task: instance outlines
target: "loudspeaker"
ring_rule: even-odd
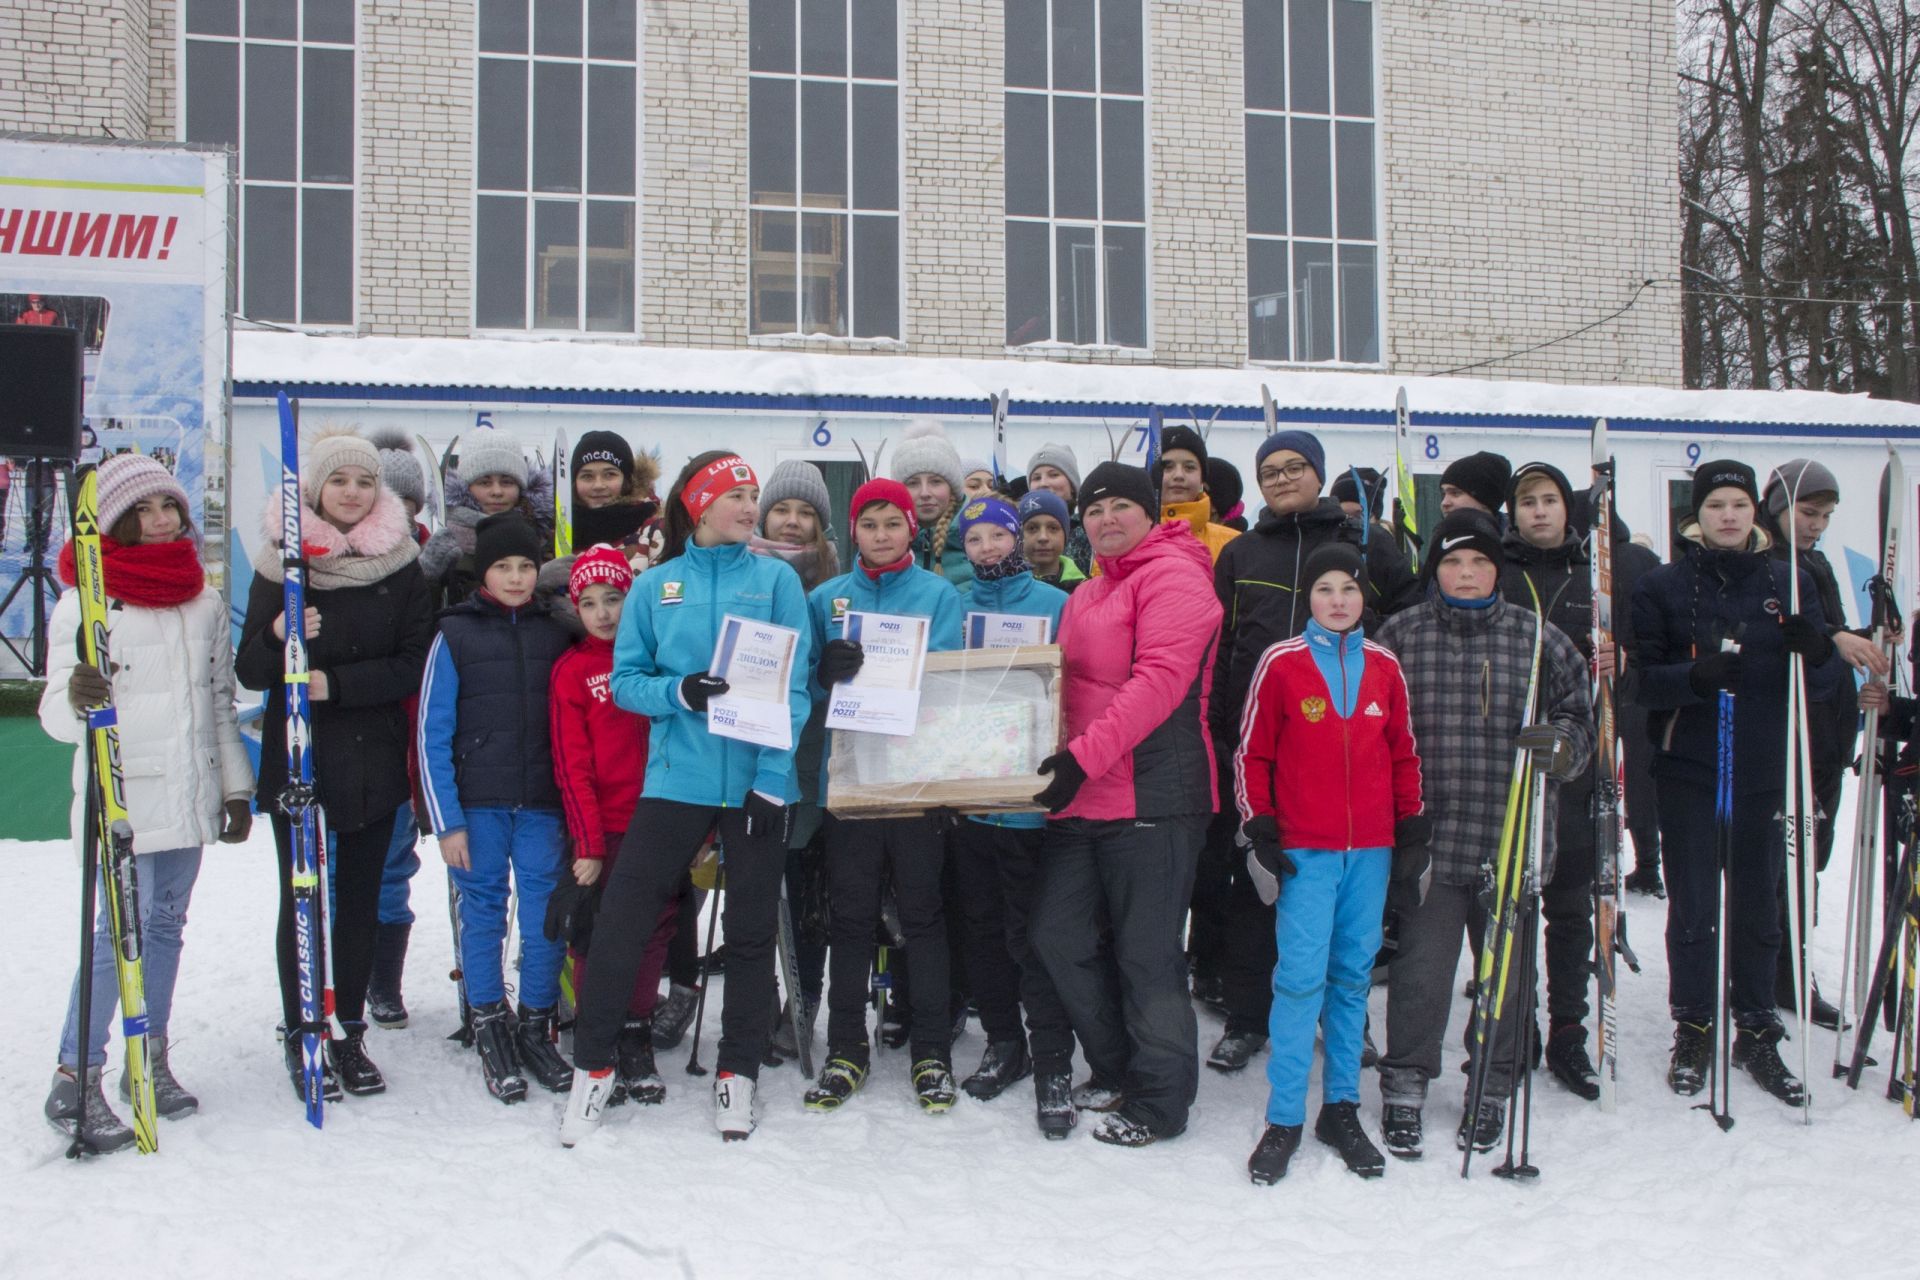
[[[0,324],[0,457],[43,458],[73,463],[80,455],[83,393],[83,350],[80,330],[68,327]]]

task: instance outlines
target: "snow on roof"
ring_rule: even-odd
[[[1834,425],[1920,431],[1920,405],[1812,391],[1696,391],[1621,385],[1594,386],[1267,368],[1207,369],[1052,361],[1021,357],[977,360],[761,348],[705,350],[588,341],[327,336],[284,332],[236,331],[233,378],[250,387],[288,385],[396,388],[475,388],[603,393],[982,402],[993,392],[1009,391],[1016,415],[1024,405],[1107,406],[1119,412],[1155,404],[1182,411],[1222,409],[1222,419],[1258,419],[1264,382],[1281,410],[1357,414],[1369,422],[1392,413],[1396,392],[1404,387],[1415,416],[1437,426],[1450,417],[1605,417],[1628,421]]]

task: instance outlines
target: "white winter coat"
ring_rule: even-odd
[[[182,606],[155,608],[110,604],[108,650],[117,669],[112,678],[127,806],[138,854],[214,843],[221,831],[224,801],[250,797],[255,777],[236,722],[229,614],[221,595],[210,588]],[[70,818],[76,835],[83,829],[88,771],[84,717],[74,711],[67,697],[69,679],[78,659],[75,645],[81,615],[76,591],[62,594],[50,621],[47,682],[39,707],[40,722],[53,739],[77,744],[72,771],[75,796]]]

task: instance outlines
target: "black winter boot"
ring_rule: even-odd
[[[373,963],[366,999],[368,1017],[375,1025],[388,1029],[402,1029],[408,1025],[409,1016],[402,997],[402,977],[412,927],[410,922],[381,923],[377,930]]]
[[[364,1042],[367,1026],[365,1022],[347,1022],[342,1024],[346,1035],[328,1041],[327,1051],[330,1063],[345,1093],[357,1096],[375,1095],[384,1092],[385,1084],[382,1074],[366,1053]]]
[[[1272,1185],[1285,1176],[1289,1165],[1301,1142],[1303,1125],[1281,1125],[1268,1123],[1247,1165],[1251,1181],[1257,1185]]]
[[[1268,1038],[1264,1033],[1240,1031],[1229,1028],[1216,1043],[1206,1062],[1207,1067],[1223,1073],[1233,1073],[1243,1070],[1249,1063],[1267,1044]]]
[[[1677,1022],[1674,1030],[1668,1081],[1673,1092],[1682,1096],[1695,1096],[1704,1088],[1713,1053],[1713,1028],[1711,1023]]]
[[[1077,1110],[1073,1103],[1071,1075],[1065,1071],[1035,1074],[1036,1115],[1038,1127],[1048,1140],[1062,1140],[1068,1137],[1077,1122]]]
[[[654,1048],[661,1050],[670,1050],[682,1042],[694,1016],[699,994],[699,987],[676,984],[670,984],[669,992],[656,1006],[653,1019]]]
[[[963,1080],[962,1087],[970,1096],[982,1101],[991,1100],[1032,1072],[1032,1065],[1024,1038],[989,1042],[975,1073]]]
[[[1772,1096],[1791,1107],[1802,1107],[1807,1103],[1804,1084],[1793,1075],[1779,1055],[1778,1044],[1784,1037],[1784,1028],[1775,1024],[1757,1028],[1740,1028],[1736,1034],[1731,1053],[1733,1066],[1743,1069]]]
[[[663,1103],[667,1091],[655,1065],[652,1019],[629,1017],[624,1023],[616,1044],[617,1068],[616,1075],[626,1098],[641,1106]]]
[[[1353,1102],[1334,1102],[1323,1106],[1316,1120],[1315,1135],[1318,1141],[1332,1147],[1338,1152],[1349,1171],[1365,1179],[1382,1177],[1385,1170],[1385,1159],[1368,1137],[1359,1116],[1358,1105]]]
[[[1586,1028],[1580,1024],[1571,1024],[1552,1030],[1545,1051],[1545,1063],[1552,1075],[1570,1091],[1586,1101],[1598,1101],[1601,1092],[1599,1075],[1586,1050]]]
[[[1489,1152],[1497,1145],[1504,1130],[1507,1103],[1504,1099],[1484,1098],[1480,1104],[1477,1117],[1463,1113],[1456,1135],[1456,1147],[1464,1152],[1470,1140],[1475,1151],[1479,1153]]]
[[[557,1045],[557,1009],[551,1006],[536,1010],[523,1004],[518,1009],[514,1040],[519,1059],[525,1070],[545,1089],[551,1092],[564,1093],[570,1091],[573,1077],[572,1068],[560,1054]]]
[[[306,1098],[304,1071],[303,1036],[295,1034],[282,1041],[286,1064],[296,1097],[304,1102]],[[322,1093],[323,1101],[330,1104],[341,1101],[344,1095],[327,1047],[323,1046],[322,1055],[323,1076]]]
[[[1417,1161],[1423,1157],[1423,1122],[1420,1107],[1388,1104],[1384,1107],[1382,1121],[1383,1140],[1389,1153],[1402,1160]]]

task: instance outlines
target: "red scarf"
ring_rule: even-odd
[[[179,606],[197,597],[205,587],[205,577],[196,546],[190,538],[178,538],[164,543],[123,545],[104,533],[101,538],[106,594],[113,599],[139,607],[166,608]],[[69,540],[60,552],[58,570],[61,581],[70,586],[78,585],[73,542]]]
[[[864,561],[859,562],[862,572],[871,580],[876,582],[885,575],[903,572],[914,567],[915,563],[914,555],[909,551],[893,562],[880,568],[869,567]]]

